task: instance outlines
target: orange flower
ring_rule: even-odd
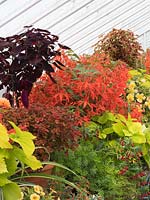
[[[5,98],[0,98],[0,107],[5,108],[10,108],[11,106],[9,100],[8,100]]]

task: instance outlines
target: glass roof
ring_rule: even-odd
[[[98,35],[106,33],[110,31],[114,28],[129,29],[139,36],[139,40],[144,48],[150,47],[150,0],[81,0],[20,0],[22,1],[14,0],[0,0],[0,37],[4,37],[9,36],[20,33],[24,30],[24,26],[32,25],[36,28],[40,28],[49,30],[53,34],[59,35],[59,41],[64,44],[72,48],[75,52],[79,54],[92,52],[92,45],[98,41]]]

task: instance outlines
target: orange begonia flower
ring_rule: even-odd
[[[5,108],[10,108],[11,106],[9,100],[8,100],[5,98],[0,98],[0,107]]]

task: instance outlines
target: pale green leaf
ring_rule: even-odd
[[[14,152],[11,152],[9,157],[10,158],[6,159],[7,168],[8,172],[7,175],[10,176],[14,174],[15,174],[15,173],[17,169],[17,162],[15,157],[13,153]]]
[[[131,122],[127,121],[126,124],[128,129],[132,134],[141,133],[142,133],[142,124],[138,122]]]
[[[141,144],[146,142],[146,139],[144,134],[134,134],[131,138],[133,142],[133,143],[137,144]]]
[[[125,123],[126,123],[127,120],[126,119],[123,115],[119,114],[117,114],[117,118],[121,121]]]
[[[11,183],[11,181],[9,179],[8,181],[7,174],[0,174],[0,187],[5,185],[9,183]]]
[[[26,155],[32,155],[35,149],[35,144],[34,146],[33,139],[36,137],[34,136],[30,133],[26,131],[20,131],[22,130],[18,127],[12,122],[9,123],[12,125],[16,132],[16,134],[11,134],[10,138],[21,146],[23,150]]]
[[[133,76],[141,75],[141,73],[136,70],[130,70],[129,73],[132,77]]]
[[[102,133],[108,135],[106,134],[110,134],[114,132],[113,128],[111,127],[109,128],[107,128],[103,129]]]
[[[131,137],[133,134],[129,131],[125,129],[123,129],[124,136],[129,137]]]
[[[101,132],[99,132],[99,137],[100,139],[104,139],[108,136],[107,135]]]
[[[0,158],[0,174],[8,172],[6,163],[4,158]]]
[[[9,149],[13,147],[12,146],[9,142],[9,136],[7,132],[7,129],[5,128],[6,127],[1,124],[0,125],[0,148],[3,148],[1,149],[5,148]]]
[[[126,127],[120,122],[117,123],[113,124],[112,126],[115,133],[121,137],[125,136],[124,135],[123,129]]]
[[[18,160],[25,164],[34,170],[38,169],[42,167],[42,165],[40,161],[35,158],[37,157],[30,155],[26,155],[22,150],[17,147],[14,147],[13,151],[13,155],[17,158],[18,158]]]
[[[8,183],[10,184],[6,184],[6,185],[2,187],[4,198],[4,200],[19,200],[21,197],[21,191],[19,187],[16,183]]]
[[[10,151],[7,149],[0,149],[0,158],[8,158],[9,156]]]

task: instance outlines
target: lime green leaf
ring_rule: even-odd
[[[3,186],[9,183],[11,183],[10,179],[9,181],[6,174],[0,174],[0,186]]]
[[[147,154],[149,149],[149,145],[145,144],[142,144],[141,149],[142,147],[142,152],[144,156]]]
[[[129,73],[132,77],[133,76],[141,75],[141,73],[136,70],[130,70]]]
[[[126,119],[123,115],[119,114],[117,114],[117,118],[121,121],[125,123],[126,123],[127,120]]]
[[[16,132],[16,134],[12,134],[11,133],[10,138],[17,143],[22,147],[25,154],[28,155],[32,155],[35,149],[35,144],[34,146],[33,140],[35,137],[30,133],[26,131],[20,131],[22,130],[18,127],[12,122],[9,123],[12,125]]]
[[[113,124],[112,126],[115,133],[122,137],[124,136],[123,128],[124,130],[125,126],[120,122]]]
[[[101,132],[99,132],[99,137],[100,139],[104,139],[108,136],[107,135]]]
[[[141,144],[146,142],[146,139],[144,134],[134,134],[131,138],[133,142],[133,143],[137,144]]]
[[[107,121],[107,120],[106,116],[102,115],[103,116],[96,116],[92,117],[92,120],[97,122],[101,124],[105,124]]]
[[[109,128],[107,128],[103,129],[102,133],[108,135],[106,134],[110,134],[114,132],[113,128],[111,127]]]
[[[10,158],[6,159],[7,170],[8,170],[7,176],[11,176],[11,175],[15,174],[17,167],[17,162],[15,156],[14,157],[13,152],[11,152],[9,157]]]
[[[6,127],[1,124],[0,125],[0,148],[5,148],[9,149],[13,147],[12,146],[9,142],[9,136],[7,132],[7,129],[5,128]]]
[[[150,82],[149,81],[145,81],[147,82],[141,83],[141,87],[142,86],[149,89],[150,85]]]
[[[149,168],[150,168],[150,155],[148,154],[147,154],[143,156]]]
[[[19,200],[21,197],[21,191],[19,187],[16,183],[8,183],[10,184],[6,184],[6,185],[2,187],[4,198],[6,200]]]
[[[34,170],[38,169],[42,167],[42,165],[40,161],[35,158],[37,157],[30,155],[26,155],[22,150],[17,147],[14,147],[13,151],[13,155],[17,158],[18,158],[18,160],[27,165]]]
[[[9,153],[11,153],[7,150],[9,149],[0,149],[0,158],[8,158],[9,157]]]
[[[0,174],[8,172],[7,169],[6,162],[5,164],[5,159],[4,158],[0,158]]]
[[[138,122],[131,122],[127,121],[126,124],[129,131],[133,134],[138,133],[142,133],[142,124]]]
[[[123,132],[126,137],[129,137],[133,135],[131,132],[125,129],[123,129]]]
[[[95,132],[99,127],[95,122],[89,121],[91,122],[85,123],[85,127],[87,127],[90,131]]]
[[[145,129],[144,132],[146,139],[147,143],[150,144],[150,127],[149,127]]]

